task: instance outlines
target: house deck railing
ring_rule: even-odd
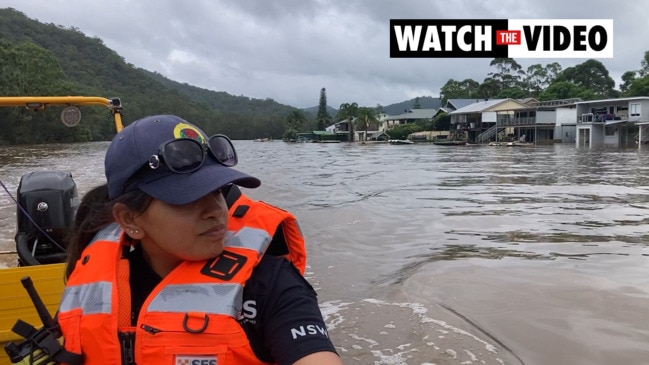
[[[544,121],[536,120],[536,117],[522,117],[516,118],[502,117],[497,118],[499,126],[510,127],[525,125],[544,124],[555,124],[555,121]]]

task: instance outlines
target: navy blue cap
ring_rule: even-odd
[[[129,190],[140,189],[154,198],[170,204],[180,205],[192,202],[228,184],[235,184],[249,188],[256,188],[261,184],[258,179],[234,169],[220,164],[212,156],[208,157],[202,167],[195,172],[182,174],[171,172],[165,168],[148,171],[134,175],[147,165],[151,156],[158,154],[161,144],[179,138],[193,138],[203,142],[207,142],[207,136],[202,130],[181,118],[173,115],[156,115],[140,119],[122,129],[112,140],[105,157],[105,171],[110,199],[114,199],[123,194],[128,182]]]

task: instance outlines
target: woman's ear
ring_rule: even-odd
[[[139,240],[144,237],[144,233],[137,223],[135,221],[135,213],[131,210],[123,203],[117,203],[113,206],[112,211],[114,220],[118,223],[124,232],[131,238],[135,240]]]

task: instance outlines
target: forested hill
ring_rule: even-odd
[[[235,139],[249,139],[261,137],[281,138],[284,130],[284,120],[294,107],[280,104],[270,99],[263,100],[230,95],[225,92],[217,92],[175,82],[164,77],[125,62],[124,58],[105,46],[101,39],[88,37],[75,28],[67,28],[53,24],[45,24],[29,18],[25,14],[9,8],[0,11],[0,95],[7,96],[32,95],[87,95],[122,98],[125,125],[144,115],[169,113],[176,114],[196,123],[209,133],[224,133]],[[3,124],[0,130],[0,143],[31,143],[109,140],[114,133],[111,120],[105,116],[106,110],[82,109],[82,120],[79,126],[73,129],[65,128],[59,121],[59,111],[54,110],[36,113],[30,111],[7,108],[0,108],[0,118]]]

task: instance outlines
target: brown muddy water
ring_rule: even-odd
[[[431,145],[289,144],[282,142],[234,141],[240,155],[239,169],[261,178],[263,186],[245,193],[291,211],[298,217],[307,240],[309,255],[308,279],[317,289],[330,334],[346,364],[649,364],[649,176],[648,151],[609,149],[578,149],[571,145],[540,146],[527,148],[487,147],[446,147]],[[71,171],[81,194],[103,181],[103,155],[108,143],[0,147],[0,179],[14,196],[23,173],[45,169]],[[12,252],[16,209],[8,194],[0,189],[0,250]],[[16,256],[7,253],[1,257],[5,265],[12,265]]]

